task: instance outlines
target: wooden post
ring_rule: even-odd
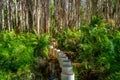
[[[54,49],[54,53],[55,59],[57,54],[57,49],[55,47]]]
[[[61,75],[61,80],[75,80],[75,76],[73,72],[62,72]]]
[[[58,53],[57,54],[58,61],[60,61],[60,57],[65,56],[67,56],[61,51]]]
[[[50,46],[50,51],[49,49],[51,55],[52,53],[53,55],[53,46]]]
[[[67,54],[63,54],[65,53],[57,49],[55,49],[56,51],[56,58],[58,59],[60,66],[61,69],[62,67],[61,80],[75,80],[75,74],[73,72],[72,67],[73,69],[72,65],[71,61],[70,61],[66,55]]]
[[[72,64],[70,60],[63,60],[62,65],[62,66],[65,65],[72,65]]]
[[[60,55],[58,55],[60,51],[61,50],[57,49],[56,53],[56,57],[58,60],[58,56]]]
[[[72,65],[63,65],[62,68],[62,72],[73,72],[72,67]]]
[[[59,58],[60,67],[62,68],[62,63],[64,60],[68,60],[68,57],[64,56]]]

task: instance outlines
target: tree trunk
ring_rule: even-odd
[[[102,9],[103,9],[102,6],[103,1],[102,0],[98,0],[98,15],[101,16],[103,15],[102,12],[103,14]]]
[[[46,21],[45,26],[46,27],[45,30],[46,28],[45,32],[48,33],[49,33],[50,29],[49,31],[50,25],[50,0],[46,0],[45,7],[45,20],[46,18],[45,23]]]
[[[81,0],[75,0],[75,2],[76,14],[75,19],[76,17],[75,23],[76,21],[76,27],[79,27],[80,23],[80,12]]]
[[[8,24],[8,30],[10,31],[11,30],[11,26],[10,17],[10,2],[11,1],[7,0],[7,16],[8,22],[7,20]]]
[[[90,23],[90,0],[86,0],[86,21],[89,26]]]
[[[28,6],[29,8],[28,4],[28,0],[26,0],[25,4],[26,2],[26,28],[28,32],[30,28],[29,19],[29,11]]]
[[[66,13],[66,18],[65,27],[66,25],[65,29],[69,28],[68,27],[68,22],[69,24],[68,17],[69,13],[68,15],[69,11],[69,0],[66,0],[66,5],[65,9]]]
[[[28,0],[27,3],[28,1],[28,13],[29,25],[30,29],[29,27],[29,31],[32,31],[33,29],[33,21],[32,17],[33,19],[32,14],[33,10],[32,5],[33,5],[32,0]]]
[[[119,21],[119,13],[120,15],[119,11],[120,13],[120,8],[119,7],[120,3],[119,0],[116,0],[116,8],[115,21],[116,27],[118,27]]]
[[[11,0],[10,1],[9,5],[10,3],[10,26],[11,24],[10,30],[13,30],[13,23],[12,19],[13,21],[13,15],[14,17],[13,12],[13,7],[12,9],[13,5],[12,7],[13,3],[12,5],[13,1]]]
[[[106,10],[105,13],[106,11],[105,17],[106,15],[106,22],[108,22],[109,18],[109,0],[106,0]]]
[[[72,8],[72,6],[73,0],[69,0],[69,2],[68,7],[69,5],[68,10],[68,27],[72,28],[72,22],[73,18],[72,11],[73,13]]]
[[[5,28],[5,24],[4,15],[4,3],[3,1],[2,10],[2,28],[3,32]]]
[[[37,11],[37,16],[36,16],[36,19],[37,19],[37,33],[40,34],[40,16],[41,16],[41,10],[40,10],[40,5],[39,5],[36,3],[36,11]],[[41,4],[40,0],[38,0],[38,3]],[[37,2],[37,1],[36,1]]]
[[[57,7],[59,7],[58,3],[59,5],[59,0],[54,0],[55,10],[54,9],[55,21],[55,25],[54,32],[55,36],[58,31],[59,27],[59,8]]]
[[[20,1],[20,31],[24,32],[23,31],[23,15],[22,10],[23,12],[22,5],[23,7],[22,2],[24,1]]]
[[[98,0],[91,0],[92,2],[92,14],[93,16],[97,14],[97,6]]]
[[[16,27],[18,27],[18,4],[17,0],[15,0],[15,17],[16,21],[15,24],[16,22]]]
[[[62,31],[65,30],[66,20],[66,15],[65,8],[66,4],[65,0],[61,0],[60,3],[60,11],[59,9],[60,13],[60,32],[64,32]]]

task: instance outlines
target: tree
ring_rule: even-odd
[[[116,24],[116,26],[118,26],[120,22],[119,23],[120,15],[120,7],[119,5],[120,1],[118,0],[0,0],[0,2],[2,5],[2,7],[0,3],[0,7],[1,14],[0,16],[1,20],[0,25],[2,30],[8,29],[10,31],[14,28],[17,32],[24,31],[29,31],[27,32],[33,31],[34,28],[36,30],[38,34],[43,33],[49,33],[50,29],[50,26],[53,22],[54,25],[53,26],[55,34],[58,32],[63,32],[65,29],[70,28],[71,30],[74,28],[83,24],[87,24],[89,25],[91,20],[91,16],[97,15],[105,18],[108,23],[110,18],[111,19],[115,20]],[[51,9],[55,11],[51,11],[50,6],[52,1],[53,9]],[[52,16],[51,16],[50,12],[54,12]],[[52,23],[51,22],[52,20]]]
[[[97,6],[98,0],[91,0],[92,4],[92,15],[96,15],[97,13]]]
[[[110,9],[109,5],[109,1],[111,0],[106,0],[106,7],[105,14],[107,23],[109,19],[109,7]]]
[[[90,12],[90,0],[86,0],[86,19],[88,26],[90,23],[90,15],[91,17]],[[93,9],[93,14],[95,14],[95,11]]]
[[[118,26],[119,20],[119,14],[120,16],[119,10],[120,12],[119,3],[120,5],[119,0],[116,0],[116,11],[115,16],[116,28]]]
[[[8,26],[8,29],[10,32],[11,28],[11,18],[10,20],[11,15],[10,12],[11,14],[10,4],[10,0],[7,0],[7,6],[6,4],[7,8],[7,18],[8,22],[7,20],[8,24],[7,22]]]
[[[76,14],[75,19],[76,17],[75,23],[76,21],[75,26],[79,26],[80,24],[80,12],[81,0],[75,0],[75,2]]]
[[[5,24],[4,15],[4,8],[5,4],[3,0],[2,7],[2,30],[6,29],[5,28]]]

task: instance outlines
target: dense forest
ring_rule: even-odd
[[[88,24],[88,26],[91,22],[91,17],[94,16],[98,16],[104,18],[106,21],[108,23],[114,27],[118,28],[119,26],[120,11],[119,0],[28,0],[30,1],[24,0],[0,0],[0,13],[1,11],[0,19],[1,17],[0,25],[2,26],[1,29],[2,30],[8,30],[10,31],[14,29],[18,32],[26,32],[33,31],[34,29],[38,32],[36,33],[48,33],[51,31],[51,27],[55,33],[60,30],[63,31],[67,29],[68,28],[75,28],[80,26],[81,25]]]
[[[75,74],[75,80],[120,80],[120,0],[0,0],[0,80],[54,80],[50,77],[51,71],[49,67],[51,62],[51,58],[55,57],[49,54],[49,45],[52,45],[52,42],[55,42],[55,47],[63,51],[73,63],[73,71]]]

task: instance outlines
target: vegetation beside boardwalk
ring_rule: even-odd
[[[39,80],[40,78],[41,80],[43,72],[40,73],[39,67],[44,68],[46,64],[46,62],[44,61],[48,56],[48,49],[49,41],[49,37],[45,34],[38,36],[32,33],[23,33],[17,34],[13,31],[10,32],[6,31],[4,32],[0,32],[0,79],[3,80],[21,80],[29,80],[36,77],[36,73],[35,72],[39,73]],[[41,57],[41,62],[40,60]]]
[[[69,29],[63,32],[65,33],[61,34],[58,34],[57,38],[56,38],[58,42],[59,46],[58,47],[66,52],[66,53],[72,61],[76,63],[80,63],[80,65],[76,70],[74,66],[74,68],[76,75],[76,80],[104,80],[102,79],[111,80],[116,80],[120,79],[119,75],[120,73],[120,59],[119,61],[120,55],[120,31],[117,29],[113,29],[110,25],[106,24],[104,20],[99,17],[94,16],[94,17],[91,22],[90,26],[86,26],[86,25],[81,26],[77,29],[75,30],[71,30]]]
[[[50,69],[49,68],[53,58],[55,58],[54,55],[49,55],[49,46],[52,42],[52,38],[57,43],[56,47],[65,52],[74,65],[73,69],[75,73],[76,80],[120,80],[120,0],[0,0],[0,80],[35,80],[39,79],[44,80],[50,79],[50,75],[52,78],[54,75],[51,76]]]

